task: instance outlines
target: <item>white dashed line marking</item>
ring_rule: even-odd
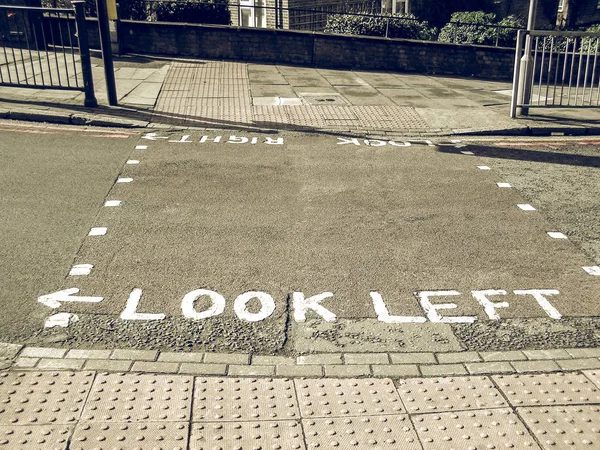
[[[595,276],[600,276],[600,266],[591,266],[589,267],[583,267],[584,270],[589,274]]]
[[[138,160],[128,160],[126,163],[126,164],[133,165],[139,164],[141,162]]]
[[[521,209],[525,211],[533,211],[537,210],[531,205],[527,204],[518,204],[517,206]]]
[[[481,170],[490,170],[490,167],[488,166],[476,166]]]
[[[126,178],[118,178],[116,182],[119,183],[129,183],[133,181],[133,178],[128,178],[124,177]]]
[[[137,150],[144,150],[148,148],[148,146],[144,145],[138,145],[134,148]]]
[[[106,235],[107,231],[107,228],[105,227],[92,227],[88,235],[89,236],[101,236]]]
[[[111,207],[120,206],[121,202],[120,200],[109,200],[105,202],[104,206],[107,207]]]
[[[560,232],[548,232],[547,234],[551,237],[557,239],[568,239],[567,236]]]
[[[69,273],[69,276],[78,276],[89,275],[94,265],[90,264],[77,264],[72,267]]]
[[[462,154],[467,155],[474,155],[474,153],[470,151],[461,151]]]
[[[513,187],[508,183],[504,182],[500,182],[496,183],[498,187],[503,188],[509,188]]]

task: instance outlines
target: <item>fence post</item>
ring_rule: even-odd
[[[85,2],[82,0],[72,1],[72,3],[75,8],[75,15],[77,32],[81,62],[84,88],[85,97],[84,106],[96,107],[98,104],[95,96],[89,47],[84,8]]]
[[[389,35],[389,17],[387,17],[386,23],[386,27],[385,36],[387,39]]]
[[[525,30],[518,30],[517,35],[515,47],[515,62],[513,76],[513,85],[511,101],[510,112],[510,118],[516,118],[516,114],[520,88],[520,79],[519,79],[521,59],[521,50],[523,42],[523,37],[525,34]]]
[[[118,105],[114,68],[112,54],[112,49],[106,0],[96,0],[99,30],[102,54],[109,105],[114,106]]]

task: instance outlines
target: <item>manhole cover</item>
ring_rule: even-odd
[[[347,105],[347,102],[338,94],[303,94],[302,96],[308,104],[313,105]]]

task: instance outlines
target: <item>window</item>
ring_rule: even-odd
[[[566,0],[559,0],[558,8],[558,12],[563,12],[564,8],[564,1]]]
[[[265,8],[266,4],[265,0],[240,0],[240,10],[239,25],[245,27],[253,27],[266,28],[266,10]]]

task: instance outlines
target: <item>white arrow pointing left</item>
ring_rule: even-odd
[[[38,297],[38,302],[39,302],[51,308],[57,308],[61,306],[61,302],[90,302],[94,303],[103,301],[103,297],[95,297],[75,296],[71,295],[79,292],[79,288],[70,288],[64,290],[49,294]]]

